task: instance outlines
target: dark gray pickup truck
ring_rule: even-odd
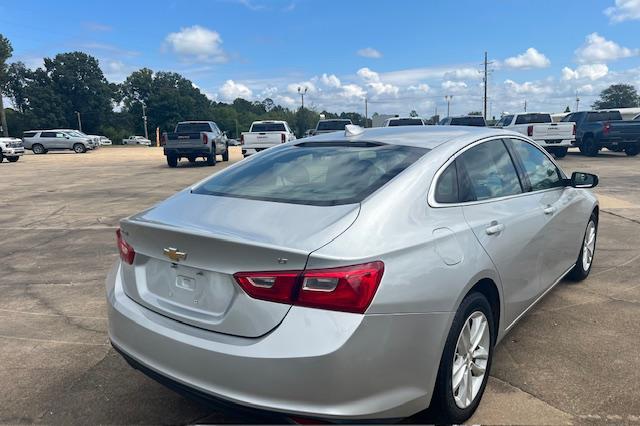
[[[169,167],[176,167],[181,158],[186,158],[193,164],[200,157],[205,158],[208,165],[216,165],[216,155],[220,154],[223,161],[228,161],[229,157],[228,144],[228,140],[225,133],[221,131],[215,122],[209,121],[186,121],[177,123],[175,132],[167,133],[163,133],[162,140],[164,147],[164,152]]]
[[[630,156],[634,156],[640,154],[640,121],[627,120],[623,120],[620,112],[616,110],[610,111],[591,111],[575,112],[568,115],[561,120],[564,122],[574,122],[576,125],[576,139],[575,144],[585,156],[596,156],[601,148],[606,148],[612,151],[619,152],[623,151]]]

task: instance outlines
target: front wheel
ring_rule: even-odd
[[[73,151],[76,153],[85,153],[86,151],[86,146],[80,143],[77,143],[73,145]]]
[[[592,214],[587,225],[578,257],[575,265],[566,277],[573,281],[581,281],[587,278],[590,272],[592,266],[595,253],[597,234],[597,219],[594,213]]]
[[[209,166],[214,166],[216,163],[216,156],[215,151],[214,153],[208,154],[206,157],[206,164]]]
[[[229,161],[229,147],[227,146],[225,151],[222,154],[222,161]]]
[[[479,293],[474,292],[466,296],[455,315],[444,349],[439,368],[432,403],[444,417],[446,423],[460,424],[469,419],[478,406],[484,392],[489,375],[493,353],[493,348],[496,340],[493,314],[489,303],[485,296]]]
[[[635,144],[631,145],[628,145],[624,150],[627,156],[635,156],[639,154],[640,152],[640,144]]]
[[[567,155],[568,149],[568,147],[553,147],[550,152],[557,158],[563,158]]]
[[[20,157],[16,156],[12,157],[7,157],[7,160],[10,162],[14,163],[18,161]]]
[[[579,147],[580,152],[587,156],[593,157],[598,155],[599,149],[593,137],[590,136],[583,138],[582,142]]]

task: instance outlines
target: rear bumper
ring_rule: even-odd
[[[544,147],[571,147],[575,143],[575,139],[569,139],[547,140],[540,140],[536,139],[535,142]]]
[[[207,331],[186,325],[157,314],[137,304],[123,293],[118,265],[107,277],[107,290],[110,337],[115,347],[128,358],[152,372],[199,394],[256,409],[295,415],[338,420],[361,419],[393,419],[409,416],[428,407],[435,381],[448,325],[453,314],[447,313],[390,315],[361,315],[306,308],[293,307],[279,326],[261,338],[242,338]]]
[[[201,147],[164,147],[164,155],[183,156],[195,155],[196,156],[205,156],[211,154],[211,147],[204,145]]]

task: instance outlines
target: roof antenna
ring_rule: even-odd
[[[345,137],[350,137],[357,136],[363,133],[364,133],[364,129],[360,126],[351,124],[345,126]]]

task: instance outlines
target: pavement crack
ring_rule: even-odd
[[[639,224],[640,226],[640,220],[633,219],[620,214],[614,213],[608,210],[602,209],[601,212],[606,213],[613,216],[627,220],[636,224]]]

